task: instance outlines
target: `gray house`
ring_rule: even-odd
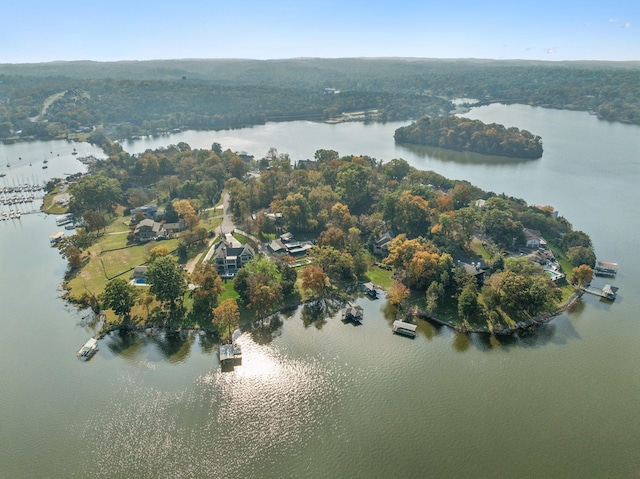
[[[253,248],[247,244],[243,245],[229,237],[230,235],[215,245],[212,261],[221,277],[234,277],[237,271],[241,268],[255,256]]]

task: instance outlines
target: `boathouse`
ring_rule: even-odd
[[[399,320],[395,320],[392,326],[393,333],[406,336],[411,338],[415,338],[416,334],[417,325],[411,323],[407,323]]]
[[[373,298],[377,298],[377,291],[374,284],[372,282],[368,282],[363,284],[364,293]]]
[[[52,246],[57,244],[60,240],[61,241],[64,236],[64,232],[60,231],[55,233],[50,236],[50,242]]]
[[[349,301],[348,306],[343,309],[342,316],[344,320],[348,320],[357,322],[361,322],[363,318],[363,308]]]
[[[594,269],[594,274],[598,276],[614,276],[617,274],[619,265],[616,263],[609,262],[597,261],[596,265]]]

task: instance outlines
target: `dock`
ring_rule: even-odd
[[[587,293],[597,296],[599,296],[605,299],[612,301],[616,298],[618,289],[620,288],[607,284],[600,290],[600,289],[589,287],[583,287],[582,290]]]
[[[392,331],[393,333],[405,336],[412,338],[415,338],[416,334],[417,325],[410,323],[404,322],[399,320],[395,320],[392,326]]]
[[[60,231],[51,235],[49,239],[52,246],[56,245],[64,236],[64,232]]]
[[[226,361],[233,361],[234,359],[234,348],[232,344],[221,344],[219,350],[220,362],[223,363]]]

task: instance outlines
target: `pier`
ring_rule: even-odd
[[[620,288],[607,284],[600,290],[600,289],[589,287],[583,287],[582,290],[587,293],[597,296],[599,296],[605,299],[612,301],[616,298],[618,289]]]

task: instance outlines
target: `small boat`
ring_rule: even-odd
[[[98,341],[94,338],[90,338],[82,347],[78,352],[77,355],[78,358],[85,361],[89,359],[97,352],[98,348]]]
[[[48,167],[48,165],[44,165],[43,164],[42,169],[47,169]]]

